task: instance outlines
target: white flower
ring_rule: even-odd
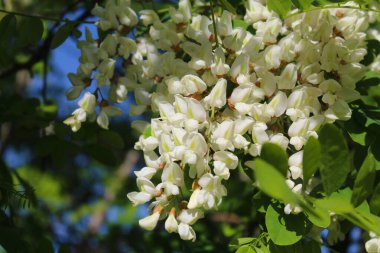
[[[86,92],[82,99],[78,102],[79,107],[83,109],[86,113],[90,113],[94,112],[94,111],[96,104],[96,97],[92,94],[90,92]]]
[[[227,36],[231,34],[232,32],[232,14],[229,12],[225,10],[223,10],[223,12],[217,23],[218,33],[219,36]]]
[[[259,1],[253,0],[249,0],[247,3],[248,7],[247,5],[246,13],[244,17],[245,20],[251,22],[249,23],[254,23],[260,20],[264,20],[268,18],[270,15],[270,13],[266,7]]]
[[[184,90],[182,94],[187,96],[193,94],[197,93],[200,94],[204,91],[206,90],[207,86],[203,80],[197,76],[193,75],[184,75],[186,76],[182,77],[181,82],[184,87]]]
[[[192,225],[198,220],[204,217],[204,213],[198,209],[183,209],[180,213],[177,218],[181,223]]]
[[[154,10],[142,10],[138,13],[140,14],[140,19],[144,25],[145,26],[151,25],[152,24],[157,21],[159,21],[159,17],[158,16]]]
[[[100,59],[106,59],[110,57],[113,57],[116,53],[117,47],[119,43],[119,37],[113,34],[108,34],[110,35],[107,35],[103,42],[100,45],[98,54]]]
[[[141,170],[137,171],[134,172],[137,177],[141,177],[146,178],[150,180],[153,176],[154,175],[156,174],[157,170],[156,168],[146,167],[142,168]]]
[[[285,93],[280,91],[277,92],[277,93],[272,99],[269,104],[269,105],[272,109],[274,113],[274,116],[278,117],[282,115],[286,111],[287,105],[287,97]]]
[[[214,161],[214,171],[215,175],[216,175],[226,180],[230,177],[230,173],[229,170],[224,162],[218,161]]]
[[[249,56],[245,55],[246,54],[242,54],[237,57],[232,65],[230,70],[230,74],[233,79],[236,79],[239,84],[244,84],[248,82],[249,82]]]
[[[264,57],[266,63],[267,69],[276,69],[280,66],[281,60],[281,54],[280,56],[281,51],[281,47],[277,45],[273,45],[266,48],[264,54],[265,59]]]
[[[184,184],[184,176],[182,171],[178,164],[174,163],[171,163],[166,165],[162,173],[161,179],[163,183],[164,182],[168,181],[178,186],[183,186]]]
[[[269,141],[269,137],[267,133],[266,134],[267,126],[265,123],[257,122],[256,122],[253,124],[252,131],[252,138],[254,142],[254,143],[261,144],[265,143],[265,142]]]
[[[215,54],[214,63],[211,64],[211,72],[217,77],[221,77],[228,73],[228,72],[230,69],[229,65],[225,63],[225,55],[223,51],[224,50],[219,47],[215,50]]]
[[[281,133],[278,133],[271,136],[269,142],[274,143],[278,145],[286,151],[288,147],[289,141],[289,139]]]
[[[302,164],[303,158],[303,151],[298,151],[300,152],[295,153],[289,157],[288,163],[290,172],[291,173],[291,177],[295,180],[299,178],[303,178]]]
[[[197,207],[201,206],[201,203],[199,201],[199,195],[201,191],[199,188],[198,188],[194,190],[190,197],[189,201],[187,205],[187,208],[192,209],[199,208]]]
[[[218,176],[214,176],[210,173],[208,173],[204,175],[199,179],[198,183],[202,188],[200,191],[198,195],[198,203],[199,203],[204,206],[203,207],[207,209],[211,209],[215,207],[220,203],[221,199],[221,197],[226,196],[227,192],[226,188],[221,184],[221,180]]]
[[[178,227],[178,232],[181,238],[181,239],[186,240],[190,240],[195,241],[196,239],[196,235],[192,227],[187,224],[183,223],[180,223]]]
[[[121,115],[122,113],[122,112],[118,107],[110,106],[104,106],[106,107],[101,107],[101,109],[99,114],[97,118],[97,122],[99,126],[105,129],[108,129],[109,121],[109,116],[114,116]]]
[[[175,208],[172,208],[168,216],[168,217],[165,222],[165,229],[170,233],[177,232],[178,230],[178,223],[175,217]]]
[[[214,147],[215,150],[224,150],[228,149],[230,150],[234,150],[234,147],[232,143],[234,131],[234,122],[231,120],[226,120],[219,124],[217,124],[217,126],[213,132],[212,135],[212,143]]]
[[[153,230],[156,226],[159,218],[160,217],[160,213],[158,212],[154,212],[153,214],[144,218],[139,220],[139,225],[143,228],[149,231]]]
[[[250,85],[240,85],[240,86],[235,88],[232,93],[230,98],[229,99],[229,103],[235,105],[238,103],[244,103],[248,102],[252,93],[252,86]]]
[[[336,44],[336,40],[332,38],[332,40],[331,38],[325,46],[324,46],[321,58],[321,69],[328,71],[326,72],[331,72],[332,70],[336,70],[338,67],[337,51]]]
[[[173,21],[178,24],[180,23],[184,23],[191,19],[191,8],[190,1],[188,0],[180,0],[178,5],[179,5],[178,11],[173,8],[170,9],[170,14]]]
[[[293,89],[295,86],[297,79],[297,68],[295,64],[288,64],[283,71],[280,77],[279,76],[277,81],[278,87],[278,89]]]
[[[108,85],[110,84],[110,79],[113,78],[116,61],[112,59],[108,58],[101,62],[97,69],[98,70],[98,74],[94,77],[98,80],[98,86],[101,86],[105,84]]]
[[[127,194],[128,199],[132,202],[134,206],[143,204],[151,200],[152,196],[152,195],[146,192],[131,192]]]
[[[137,48],[135,41],[129,38],[121,37],[119,39],[119,47],[118,52],[124,59],[128,59],[131,54],[135,52],[136,52]]]
[[[219,108],[223,107],[226,103],[226,94],[227,84],[227,80],[222,78],[223,79],[219,79],[218,81],[211,91],[209,95],[204,98],[204,103],[209,107],[215,108]]]
[[[238,165],[238,157],[232,153],[227,151],[218,151],[214,153],[213,158],[215,161],[219,161],[224,163],[227,167],[229,169],[235,169]]]
[[[365,248],[368,253],[380,253],[380,238],[373,238],[371,239],[365,243]]]

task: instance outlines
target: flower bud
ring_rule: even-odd
[[[165,229],[170,233],[177,232],[178,230],[178,223],[175,217],[175,208],[172,208],[170,212],[168,217],[165,222]]]

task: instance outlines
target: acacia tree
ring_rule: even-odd
[[[146,166],[135,172],[138,190],[129,193],[128,198],[135,205],[149,204],[149,215],[139,220],[138,225],[147,230],[164,230],[175,234],[171,248],[186,252],[232,250],[239,252],[293,252],[320,251],[323,243],[321,232],[328,229],[327,245],[332,248],[342,240],[350,229],[357,225],[364,230],[365,249],[369,252],[380,252],[380,221],[379,150],[377,138],[378,120],[379,40],[377,3],[370,1],[295,1],[291,0],[209,1],[180,0],[178,4],[154,2],[133,2],[126,0],[111,0],[96,5],[90,12],[100,20],[96,22],[97,34],[86,31],[84,40],[77,41],[81,51],[80,64],[76,73],[68,74],[72,85],[66,94],[68,100],[79,99],[78,108],[63,122],[75,132],[87,132],[86,125],[95,122],[99,129],[109,130],[109,118],[125,113],[116,105],[128,99],[127,92],[133,92],[135,100],[129,111],[131,115],[147,115],[151,121],[134,121],[131,126],[141,133],[134,147],[142,152]],[[78,34],[76,27],[78,21],[67,21],[58,30],[53,26],[52,37],[43,41],[56,48],[71,34]],[[113,143],[118,136],[102,130],[104,140]],[[3,30],[14,22],[14,16],[10,15],[2,19]],[[85,148],[92,155],[96,144]],[[190,242],[176,246],[180,239]],[[35,62],[29,61],[23,68],[32,66]],[[11,72],[15,65],[3,72]],[[35,40],[40,40],[41,34]]]

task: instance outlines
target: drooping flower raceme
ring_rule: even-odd
[[[144,132],[134,147],[142,151],[147,166],[136,172],[138,191],[129,193],[128,197],[134,205],[150,203],[153,213],[140,221],[140,226],[151,231],[162,218],[166,229],[170,233],[178,233],[183,240],[196,240],[196,234],[191,226],[204,216],[204,211],[217,209],[227,193],[224,182],[237,167],[240,154],[256,157],[260,155],[263,144],[267,142],[275,143],[290,153],[287,184],[295,192],[300,192],[307,182],[303,182],[302,161],[302,150],[309,136],[318,137],[317,132],[322,124],[351,118],[351,109],[347,104],[357,99],[359,95],[355,88],[356,82],[361,79],[366,67],[360,64],[366,52],[365,33],[370,21],[369,14],[358,10],[340,9],[320,10],[294,16],[283,21],[260,0],[248,0],[244,20],[256,30],[255,34],[240,27],[233,27],[233,15],[226,10],[216,17],[216,34],[211,17],[192,13],[189,0],[180,0],[178,9],[170,9],[169,18],[162,21],[157,13],[151,10],[144,10],[139,13],[140,23],[127,0],[119,1],[111,0],[103,7],[96,6],[93,13],[101,18],[97,26],[107,34],[97,41],[88,33],[85,41],[79,42],[78,47],[82,50],[81,64],[76,74],[69,75],[74,87],[68,91],[68,98],[75,98],[94,81],[98,82],[95,95],[103,85],[109,86],[108,101],[98,101],[98,97],[87,92],[79,104],[80,108],[66,121],[76,132],[84,121],[96,120],[101,127],[108,128],[108,116],[115,116],[118,110],[108,105],[126,100],[127,89],[134,91],[136,104],[131,107],[131,114],[138,115],[149,109],[157,116],[152,118],[150,124],[144,124]],[[132,40],[125,35],[137,24],[146,32]],[[284,211],[289,214],[303,211],[300,207],[287,204]],[[101,105],[101,110],[96,117],[95,105]],[[118,62],[122,62],[122,71],[116,72]]]

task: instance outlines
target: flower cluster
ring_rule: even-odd
[[[99,44],[88,35],[86,41],[78,43],[82,53],[81,64],[77,74],[69,76],[75,85],[69,93],[69,97],[76,97],[89,81],[95,78],[100,86],[104,84],[111,86],[109,100],[119,102],[125,99],[126,89],[133,90],[136,101],[129,112],[136,115],[150,109],[155,115],[134,147],[143,151],[146,167],[136,172],[138,191],[129,193],[128,197],[136,206],[150,202],[151,215],[140,220],[139,225],[148,230],[154,229],[160,219],[165,219],[165,230],[179,234],[183,240],[195,240],[196,235],[191,225],[204,216],[204,211],[217,209],[227,192],[222,182],[229,179],[231,171],[238,167],[240,154],[256,157],[260,155],[262,146],[266,142],[276,143],[290,154],[289,162],[288,185],[295,192],[300,192],[304,183],[310,191],[316,181],[304,182],[302,168],[303,147],[310,136],[318,137],[317,132],[321,125],[339,120],[348,120],[351,116],[350,102],[359,98],[359,93],[355,89],[356,82],[362,78],[365,68],[360,62],[366,54],[366,30],[371,20],[369,14],[358,10],[346,9],[320,10],[294,16],[283,21],[278,15],[268,9],[264,0],[248,0],[246,6],[246,13],[243,20],[251,29],[235,26],[232,20],[237,18],[227,11],[215,16],[215,23],[209,14],[192,14],[190,0],[180,0],[178,9],[170,8],[169,18],[162,21],[157,13],[151,10],[144,10],[139,13],[140,24],[145,32],[133,41],[125,36],[125,30],[138,22],[135,14],[128,6],[130,1],[110,1],[105,8],[96,7],[93,13],[101,17],[98,27],[102,30],[113,30]],[[80,127],[80,122],[92,117],[97,100],[87,93],[80,103],[80,107],[67,122],[76,130]],[[122,77],[114,73],[116,57],[121,57],[127,62]],[[287,204],[285,208],[285,213],[297,213],[301,211],[300,207]],[[102,107],[104,114],[109,115]]]
[[[126,86],[127,80],[124,78],[119,78],[115,69],[118,58],[127,60],[131,54],[136,51],[136,42],[126,36],[129,32],[138,22],[138,18],[135,12],[131,9],[129,0],[119,1],[115,0],[113,1],[108,1],[104,8],[97,5],[91,13],[101,18],[97,24],[104,34],[104,38],[94,39],[90,31],[86,29],[86,38],[78,43],[78,47],[81,51],[80,64],[76,73],[70,73],[69,78],[73,86],[66,93],[67,98],[71,100],[78,98],[83,90],[91,86],[91,82],[95,81],[97,88],[93,93],[87,92],[85,94],[78,104],[80,108],[74,111],[72,115],[64,123],[70,126],[73,131],[78,131],[84,121],[97,121],[98,125],[103,128],[108,129],[109,122],[108,117],[116,116],[122,114],[121,110],[117,107],[108,105],[111,102],[123,102],[126,98],[127,90]],[[108,101],[104,99],[99,88],[104,85],[110,86],[108,96]],[[96,106],[101,107],[98,115],[95,111]],[[98,98],[99,93],[101,97],[100,102]]]

